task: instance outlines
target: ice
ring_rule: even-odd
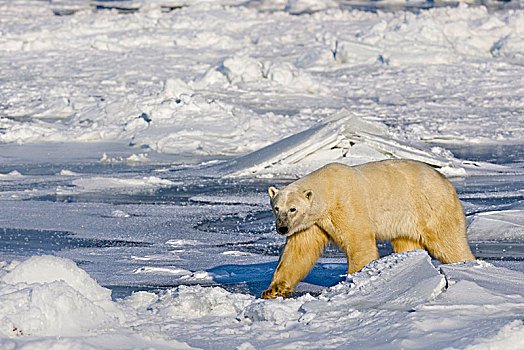
[[[195,202],[208,203],[238,204],[251,205],[266,205],[269,201],[268,196],[264,193],[253,196],[244,196],[226,195],[218,196],[202,195],[191,197],[190,200]]]
[[[15,180],[19,179],[24,176],[19,172],[20,171],[14,170],[6,174],[0,174],[0,180],[4,181]]]
[[[85,177],[73,180],[71,186],[65,187],[58,187],[56,193],[60,195],[68,195],[86,192],[92,192],[105,190],[120,191],[124,191],[128,190],[133,191],[140,191],[153,190],[159,188],[170,187],[176,184],[172,181],[153,176],[149,176],[141,179],[127,179],[119,178],[97,177],[85,178]]]
[[[524,239],[524,207],[522,204],[510,210],[494,211],[487,211],[475,215],[469,227],[470,237],[471,239],[480,240],[489,240],[496,239],[512,241],[520,241]]]
[[[126,158],[120,157],[112,158],[108,157],[106,153],[105,152],[100,160],[101,163],[118,163],[125,162],[129,164],[135,164],[151,162],[149,161],[147,153],[133,154]]]
[[[92,329],[115,326],[119,323],[120,311],[111,300],[111,291],[100,286],[73,262],[69,260],[47,256],[35,256],[19,264],[2,276],[2,332],[4,336],[25,335],[63,335],[68,336],[79,335]]]
[[[509,349],[513,348],[516,349],[520,348],[524,346],[524,326],[521,321],[512,321],[503,327],[497,335],[491,339],[484,339],[480,340],[479,344],[472,345],[467,347],[468,350],[495,349]]]
[[[29,2],[3,2],[2,9],[8,30],[0,42],[11,68],[4,72],[10,78],[1,84],[6,102],[2,114],[0,139],[4,142],[46,142],[118,140],[164,152],[178,153],[237,154],[253,151],[310,127],[342,108],[347,108],[357,116],[372,119],[378,116],[387,122],[389,129],[410,142],[421,139],[442,142],[518,140],[523,131],[517,117],[522,93],[509,77],[519,75],[522,47],[522,10],[491,11],[483,7],[434,8],[420,13],[323,10],[334,4],[304,1],[274,2],[275,7],[289,12],[258,12],[255,5],[269,6],[269,2],[250,2],[249,6],[222,7],[219,3],[202,2],[168,13],[160,12],[161,2],[124,2],[141,11],[130,15],[91,10],[81,6],[72,16],[55,16],[52,9],[70,8],[70,3],[46,3],[37,8]],[[22,14],[32,13],[32,26],[24,26],[15,19]],[[291,16],[287,13],[314,11],[314,15]],[[466,117],[454,118],[448,107]],[[53,60],[55,52],[63,57],[59,63]],[[54,81],[55,71],[65,79]],[[101,60],[116,64],[100,66]],[[33,76],[46,79],[24,80]],[[422,100],[422,104],[411,104],[415,100]],[[46,68],[51,61],[54,69]]]
[[[524,282],[522,273],[514,271],[505,271],[505,270],[485,262],[480,261],[478,262],[468,262],[464,264],[454,264],[442,266],[441,269],[448,278],[449,281],[470,281],[482,288],[493,292],[500,295],[510,296],[516,300],[523,300],[524,296]],[[473,296],[468,293],[462,293],[462,298],[472,299],[476,297],[473,292]],[[512,283],[505,283],[510,280]]]
[[[303,175],[314,170],[327,162],[336,161],[350,165],[356,165],[367,161],[387,159],[392,156],[396,158],[408,158],[422,161],[440,168],[445,173],[453,175],[466,175],[465,169],[460,168],[460,163],[451,156],[445,157],[430,150],[422,150],[394,140],[388,132],[386,126],[382,123],[366,121],[346,111],[341,111],[323,123],[284,139],[245,156],[239,157],[225,166],[220,164],[219,168],[232,176],[239,176],[254,175],[263,177],[272,174],[286,175],[293,174]]]
[[[346,293],[350,298],[343,302],[357,308],[375,308],[397,310],[409,310],[423,303],[435,298],[445,289],[446,279],[435,270],[427,253],[423,251],[416,251],[410,254],[396,254],[371,263],[362,270],[352,276],[349,285],[344,286],[340,285],[333,288],[335,295],[333,299],[339,298],[338,293]]]
[[[257,348],[278,345],[295,346],[316,340],[315,346],[333,344],[359,345],[366,344],[368,335],[373,334],[374,346],[404,347],[416,343],[424,329],[424,341],[441,342],[450,314],[459,314],[473,310],[485,319],[481,322],[472,318],[463,318],[461,329],[477,325],[486,330],[482,337],[454,332],[447,339],[447,344],[462,347],[469,343],[481,348],[487,344],[504,344],[509,339],[517,339],[522,330],[522,323],[519,317],[524,306],[524,297],[521,285],[524,281],[524,274],[478,262],[433,267],[426,252],[417,251],[409,253],[397,254],[375,261],[353,276],[316,296],[307,294],[294,299],[261,300],[249,295],[229,292],[218,287],[184,286],[166,290],[160,294],[142,291],[115,302],[111,300],[109,290],[101,287],[70,260],[51,256],[33,257],[21,263],[3,266],[0,290],[2,301],[0,316],[4,322],[2,344],[57,346],[64,342],[78,346],[96,346],[98,339],[109,339],[107,346],[126,348],[133,340],[155,347],[161,347],[168,341],[177,348],[193,344],[205,348],[220,346],[236,347],[248,343]],[[358,326],[361,341],[353,337],[351,330]],[[405,332],[390,345],[391,340],[402,327]],[[494,331],[485,328],[495,324],[501,324],[500,331]],[[329,338],[321,337],[326,331],[337,335]],[[445,322],[439,326],[434,321],[439,318]],[[336,317],[337,322],[325,322]],[[284,337],[271,338],[283,333]],[[499,276],[512,276],[495,280]]]
[[[394,0],[373,1],[245,0],[0,1],[0,242],[0,349],[29,349],[70,348],[90,349],[271,348],[426,348],[521,349],[524,336],[523,258],[523,118],[524,13],[522,0],[462,3]],[[377,242],[381,258],[349,277],[344,252],[330,245],[290,299],[263,300],[258,297],[269,283],[285,240],[276,234],[266,188],[280,187],[331,161],[351,165],[391,158],[409,158],[426,162],[451,179],[467,214],[469,242],[475,255],[486,260],[442,266],[422,251],[393,255],[390,242]]]

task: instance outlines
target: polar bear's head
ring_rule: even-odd
[[[274,215],[276,220],[277,231],[281,234],[288,237],[298,232],[305,230],[315,223],[311,220],[311,212],[313,193],[311,190],[302,190],[289,186],[281,190],[271,187],[268,190]]]

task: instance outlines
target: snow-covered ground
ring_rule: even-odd
[[[524,10],[522,1],[464,4],[416,1],[206,1],[144,0],[140,1],[0,0],[0,345],[2,349],[268,348],[435,348],[524,349]],[[330,246],[292,299],[266,301],[258,298],[269,282],[284,241],[275,232],[266,192],[269,185],[281,186],[330,161],[354,164],[388,158],[413,158],[429,163],[453,180],[464,206],[473,253],[485,261],[441,266],[422,251],[395,255],[387,242],[378,244],[382,258],[352,276],[347,276],[344,255]]]

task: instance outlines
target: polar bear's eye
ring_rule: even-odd
[[[295,208],[290,208],[290,212],[296,212],[297,209]]]
[[[275,212],[278,212],[279,210],[279,208],[278,207],[274,207]]]

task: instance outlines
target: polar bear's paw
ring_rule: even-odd
[[[274,299],[278,297],[282,297],[284,298],[289,297],[293,294],[294,290],[290,287],[286,285],[280,285],[276,284],[278,285],[272,285],[266,290],[262,293],[262,298],[265,299]]]

